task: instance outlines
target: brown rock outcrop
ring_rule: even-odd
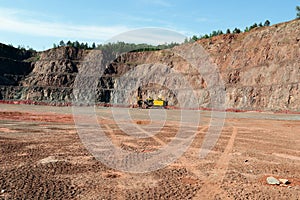
[[[26,76],[14,81],[0,79],[1,83],[0,98],[7,100],[14,99],[52,102],[70,102],[74,99],[73,89],[77,87],[80,80],[89,79],[96,82],[95,96],[96,102],[101,102],[123,104],[135,104],[138,88],[142,88],[143,97],[150,95],[156,97],[160,94],[169,100],[170,104],[176,106],[187,105],[190,93],[185,93],[181,98],[178,91],[192,89],[199,103],[199,107],[208,108],[212,107],[211,102],[211,94],[219,92],[210,89],[212,85],[213,76],[209,75],[211,70],[193,66],[188,57],[183,57],[179,52],[188,52],[193,45],[201,45],[206,52],[193,52],[194,56],[204,56],[204,60],[199,62],[204,64],[209,63],[215,66],[222,81],[215,84],[224,84],[226,108],[244,110],[281,111],[300,111],[300,93],[299,89],[300,71],[300,20],[295,20],[290,22],[279,24],[269,27],[256,28],[247,33],[222,35],[208,39],[203,39],[194,44],[187,44],[176,47],[170,50],[125,53],[112,60],[112,55],[107,55],[100,51],[84,50],[68,47],[55,48],[39,53],[39,60],[31,62],[32,70],[26,71]],[[6,70],[5,61],[0,60],[0,71]],[[82,85],[82,89],[90,87]]]

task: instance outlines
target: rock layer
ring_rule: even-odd
[[[142,52],[130,52],[113,57],[112,55],[96,50],[81,50],[70,47],[61,47],[41,52],[32,59],[26,61],[27,57],[19,57],[12,54],[2,53],[0,57],[0,99],[5,100],[24,100],[41,101],[53,104],[57,102],[70,102],[74,99],[89,98],[86,93],[92,92],[92,96],[97,103],[101,102],[126,105],[135,103],[139,88],[144,98],[151,96],[155,98],[160,95],[168,99],[170,105],[181,107],[193,107],[194,102],[192,96],[198,100],[195,107],[210,108],[214,107],[211,96],[218,96],[220,91],[215,88],[216,84],[225,91],[225,108],[230,109],[272,111],[292,111],[299,112],[300,98],[299,88],[300,72],[300,20],[295,20],[290,22],[279,24],[269,27],[256,28],[247,33],[237,34],[228,34],[200,40],[193,44],[184,44],[169,50]],[[197,66],[188,59],[192,57],[199,57]],[[202,52],[198,50],[194,52],[189,50],[196,45],[201,46]],[[189,52],[189,55],[182,56],[182,52]]]

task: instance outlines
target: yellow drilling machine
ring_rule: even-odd
[[[141,87],[139,87],[137,93],[137,104],[139,108],[147,109],[154,108],[164,108],[166,109],[168,105],[168,101],[164,100],[162,97],[162,95],[158,95],[158,97],[157,99],[153,99],[150,95],[146,100],[143,100],[143,96],[142,94],[143,92]]]
[[[164,100],[159,94],[159,97],[157,99],[153,99],[150,95],[147,99],[143,101],[142,96],[139,96],[137,102],[139,108],[149,109],[154,108],[164,108],[166,109],[168,105],[168,101]]]

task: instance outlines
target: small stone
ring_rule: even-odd
[[[273,177],[267,177],[267,183],[270,185],[279,185],[280,184],[279,180]]]
[[[289,182],[289,180],[287,179],[279,179],[279,181],[283,184],[288,184]]]
[[[3,189],[2,188],[1,193],[4,193],[6,191]]]
[[[42,164],[55,163],[61,161],[57,159],[53,156],[48,156],[50,157],[47,157],[43,159],[40,160],[39,163]]]

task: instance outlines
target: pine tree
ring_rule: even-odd
[[[65,44],[68,46],[72,46],[72,42],[70,40]]]
[[[268,20],[266,20],[264,24],[264,26],[270,26],[270,21]]]
[[[300,19],[300,6],[296,6],[297,15],[297,19]]]
[[[76,40],[74,43],[74,47],[79,48],[80,48],[80,43]]]
[[[63,40],[61,40],[59,44],[59,46],[63,47],[64,45],[65,47],[65,44]]]
[[[197,41],[199,38],[195,35],[193,35],[191,39],[194,41]]]
[[[241,33],[241,30],[237,28],[236,27],[233,31],[233,33],[238,33],[236,34]]]

